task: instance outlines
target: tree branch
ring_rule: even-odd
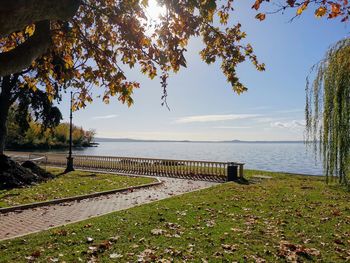
[[[15,48],[7,52],[0,53],[0,76],[5,76],[22,71],[30,66],[34,60],[46,52],[49,47],[51,42],[50,33],[50,23],[47,19],[46,21],[38,22],[34,33],[29,39]]]
[[[11,33],[18,31],[23,30],[25,26],[34,23],[45,20],[65,20],[69,19],[73,17],[77,11],[81,3],[81,0],[60,0],[56,1],[48,0],[1,0],[0,7],[0,37],[3,37]]]

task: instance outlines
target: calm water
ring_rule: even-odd
[[[198,160],[221,161],[234,161],[246,163],[245,168],[265,170],[318,175],[322,175],[322,165],[319,159],[316,163],[313,153],[302,143],[204,143],[182,142],[100,142],[99,146],[76,151],[76,154],[136,157],[142,157],[172,159],[187,159]]]

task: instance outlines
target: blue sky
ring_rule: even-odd
[[[171,110],[161,106],[161,98],[162,92],[158,79],[150,80],[136,70],[128,71],[128,78],[141,82],[141,88],[135,91],[134,96],[135,104],[130,108],[114,99],[108,106],[97,99],[85,109],[74,113],[74,123],[86,129],[96,129],[97,137],[151,139],[196,140],[302,140],[304,132],[305,79],[312,65],[321,59],[330,45],[347,36],[350,29],[338,20],[316,19],[311,9],[305,12],[302,17],[289,22],[295,11],[267,16],[264,22],[257,21],[254,17],[256,13],[251,10],[251,1],[235,1],[236,8],[234,19],[240,22],[247,33],[247,42],[251,43],[260,61],[266,63],[266,72],[257,72],[249,61],[238,67],[240,80],[249,88],[248,92],[239,96],[232,91],[221,72],[219,63],[208,66],[201,61],[198,53],[202,46],[200,39],[192,39],[188,48],[187,59],[188,67],[169,79],[168,94],[168,102]],[[68,97],[64,97],[64,101],[59,106],[64,116],[64,121],[68,120],[69,112]]]

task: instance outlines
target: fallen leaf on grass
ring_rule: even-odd
[[[68,232],[66,230],[62,229],[58,230],[55,230],[54,233],[56,235],[63,236],[67,236]]]
[[[307,248],[301,245],[295,244],[290,243],[286,241],[281,241],[280,243],[279,252],[279,256],[286,259],[289,262],[299,262],[301,257],[308,258],[306,259],[312,260],[314,256],[315,257],[319,256],[321,254],[320,253],[317,249],[313,248]]]
[[[231,231],[236,232],[243,232],[243,230],[238,228],[231,228]]]
[[[109,258],[112,259],[116,259],[121,258],[124,256],[121,254],[115,253],[111,253],[113,254],[110,254]]]
[[[209,227],[214,227],[216,224],[214,220],[207,220],[206,222],[206,226]]]
[[[41,252],[37,250],[38,251],[31,252],[33,253],[29,256],[26,256],[25,259],[27,259],[29,263],[30,262],[34,262],[36,259],[37,258],[41,255]]]
[[[345,245],[345,244],[342,240],[338,239],[335,239],[334,242],[335,243],[339,245]]]
[[[139,255],[138,256],[138,262],[152,262],[156,260],[157,259],[156,252],[155,250],[150,249],[146,249]]]
[[[253,259],[255,263],[265,263],[266,261],[266,260],[257,256],[252,256]]]
[[[333,210],[332,213],[333,216],[340,216],[341,215],[341,211],[339,210]]]
[[[119,236],[113,236],[115,237],[110,237],[109,240],[111,242],[115,242],[121,237]]]
[[[161,235],[167,232],[166,230],[160,229],[152,229],[151,232],[151,234],[156,235]]]
[[[236,245],[228,244],[223,244],[221,245],[223,249],[227,251],[231,251],[232,252],[237,250],[237,246]]]
[[[37,250],[38,251],[34,251],[31,255],[31,256],[36,258],[40,256],[41,254],[41,252]]]

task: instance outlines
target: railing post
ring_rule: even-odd
[[[229,164],[228,162],[227,171],[227,180],[230,181],[237,181],[238,179],[238,166],[234,163],[230,162]]]

